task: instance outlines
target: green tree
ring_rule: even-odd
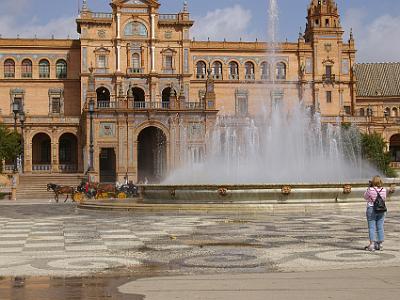
[[[22,147],[21,146],[21,138],[19,134],[6,128],[4,125],[0,124],[0,170],[2,170],[1,166],[3,159],[6,160],[15,160],[17,156],[21,154]]]
[[[390,167],[391,157],[390,153],[385,151],[386,147],[386,143],[381,135],[375,132],[371,134],[363,134],[361,139],[362,143],[362,149],[363,157],[375,166],[386,176],[391,177],[396,177],[396,173],[393,168]]]

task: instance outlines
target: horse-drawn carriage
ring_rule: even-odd
[[[133,198],[138,196],[138,187],[132,183],[128,183],[120,185],[118,184],[114,184],[96,183],[92,182],[82,181],[76,188],[68,186],[63,186],[51,183],[47,184],[47,191],[53,191],[55,195],[55,201],[58,202],[59,200],[59,195],[66,195],[64,202],[66,202],[70,195],[72,200],[76,202],[80,202],[86,199],[120,199]]]

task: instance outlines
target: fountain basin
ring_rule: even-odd
[[[141,198],[135,199],[86,200],[78,204],[78,208],[92,209],[138,211],[170,211],[181,212],[186,211],[207,212],[224,212],[228,211],[243,212],[255,212],[282,213],[304,213],[336,210],[334,209],[357,211],[362,212],[365,208],[364,193],[367,185],[363,182],[312,184],[265,184],[217,185],[140,185]],[[395,192],[388,194],[387,204],[389,211],[398,205],[394,202],[400,199],[400,194],[397,190],[400,185],[400,180],[391,180],[385,179],[385,187]]]
[[[235,204],[277,204],[332,203],[365,202],[363,196],[366,189],[366,182],[352,182],[350,183],[303,184],[259,184],[237,185],[144,185],[140,187],[143,203],[152,204],[226,204],[230,203]],[[386,187],[394,189],[400,184],[399,180],[387,181]],[[388,200],[400,200],[400,193],[393,193],[389,195]]]

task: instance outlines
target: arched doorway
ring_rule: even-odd
[[[50,136],[44,133],[38,133],[33,137],[32,142],[32,171],[51,171],[51,140]]]
[[[103,183],[115,183],[116,181],[116,156],[114,148],[101,148],[99,159],[100,167],[100,182]]]
[[[136,87],[135,86],[132,90],[133,102],[134,108],[146,108],[145,103],[145,93],[143,89]]]
[[[59,167],[61,172],[76,172],[78,163],[78,142],[77,138],[74,134],[70,133],[64,133],[59,139]]]
[[[170,100],[175,100],[177,95],[176,91],[170,87],[166,87],[162,92],[162,108],[169,108],[170,104]],[[172,94],[171,92],[172,90]]]
[[[96,90],[97,96],[97,104],[98,108],[109,108],[110,106],[110,93],[108,89],[104,87],[101,87]]]
[[[138,178],[139,182],[145,182],[158,183],[163,179],[166,173],[167,159],[167,138],[162,130],[153,126],[149,126],[141,131],[138,137]]]
[[[391,157],[393,162],[400,162],[400,134],[394,134],[390,139],[390,148]]]

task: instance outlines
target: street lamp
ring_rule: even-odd
[[[87,171],[91,172],[94,170],[93,163],[94,152],[93,137],[93,116],[95,108],[95,103],[93,99],[90,99],[89,104],[90,123],[90,151],[89,149],[90,159],[89,170]]]
[[[24,173],[24,124],[26,120],[26,117],[24,112],[22,110],[19,115],[19,119],[21,124],[21,142],[22,146],[21,161],[22,173]]]
[[[19,103],[14,100],[12,104],[12,109],[14,116],[14,131],[16,134],[17,130],[17,120],[18,114],[20,111],[20,107]],[[17,157],[15,157],[14,162],[14,164],[13,171],[16,172],[18,168],[17,163]]]

